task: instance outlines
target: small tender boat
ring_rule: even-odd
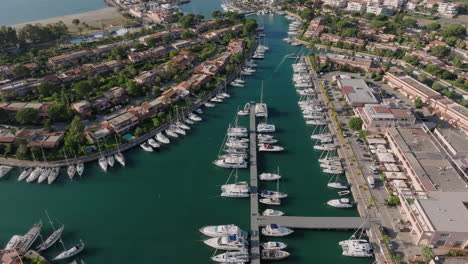
[[[338,195],[342,196],[347,195],[351,192],[348,190],[344,190],[342,191],[338,191]]]
[[[246,239],[248,236],[248,232],[244,231],[237,226],[233,224],[229,224],[227,225],[217,225],[205,226],[199,229],[200,232],[205,235],[211,237],[220,237],[232,235],[236,235],[237,237]]]
[[[152,138],[150,138],[147,142],[151,147],[156,149],[160,147],[160,144],[157,143],[156,140],[155,140]]]
[[[169,144],[170,142],[169,138],[165,136],[162,132],[159,132],[156,136],[155,138],[157,138],[155,139],[161,143],[165,144]]]
[[[106,172],[108,167],[108,163],[106,158],[102,156],[98,159],[98,163],[102,170]]]
[[[68,250],[61,253],[52,260],[59,260],[71,257],[76,255],[82,251],[83,250],[85,246],[83,242],[81,240],[80,243]]]
[[[287,252],[282,250],[262,250],[261,253],[261,259],[264,260],[281,260],[286,258],[289,257],[290,253]]]
[[[293,230],[288,228],[279,226],[275,224],[270,224],[263,228],[262,229],[262,234],[266,236],[273,236],[277,237],[286,236],[294,232]]]
[[[114,156],[112,155],[111,155],[107,157],[107,161],[109,166],[112,167],[114,166],[115,162]]]
[[[349,208],[353,207],[353,205],[348,198],[341,198],[339,199],[334,199],[327,202],[328,205],[337,208]]]
[[[284,212],[277,210],[271,209],[267,209],[261,213],[263,214],[261,215],[266,216],[280,216],[284,215]]]
[[[287,246],[287,244],[282,242],[271,241],[267,241],[269,242],[261,243],[261,247],[266,250],[281,250],[286,248]]]
[[[152,152],[154,151],[152,147],[145,142],[145,143],[140,144],[140,147],[144,150],[148,152]]]
[[[284,150],[284,148],[280,146],[276,146],[268,144],[259,144],[259,151],[266,152],[279,152]]]

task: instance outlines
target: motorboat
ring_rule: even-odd
[[[275,181],[281,178],[281,175],[273,173],[262,173],[259,175],[259,179],[265,181]]]
[[[62,225],[62,226],[53,232],[44,242],[39,245],[36,249],[37,252],[43,251],[47,249],[59,240],[62,233],[64,229],[64,225]]]
[[[244,87],[244,84],[242,83],[234,82],[234,81],[230,83],[231,86],[238,87]]]
[[[14,249],[18,247],[21,242],[22,238],[22,236],[20,235],[13,235],[9,241],[8,241],[6,245],[5,250]]]
[[[229,94],[225,92],[221,92],[219,95],[225,98],[230,98],[230,95]]]
[[[37,179],[42,173],[44,169],[39,167],[36,167],[26,179],[26,182],[29,183],[34,181],[37,180]]]
[[[348,198],[341,198],[339,199],[334,199],[327,202],[328,205],[337,208],[349,208],[353,207],[353,205]]]
[[[147,145],[148,143],[152,148],[156,149],[160,147],[160,144],[157,143],[156,140],[155,140],[152,138],[151,138],[147,141]]]
[[[230,153],[228,154],[224,154],[217,156],[220,158],[230,158],[232,157],[236,158],[238,157],[243,159],[247,159],[248,158],[248,154],[246,153]]]
[[[247,138],[241,138],[233,137],[229,137],[227,141],[227,142],[238,143],[248,143],[250,140]]]
[[[344,196],[350,194],[350,191],[348,190],[342,190],[344,191],[339,191],[337,192],[339,196]]]
[[[306,123],[308,125],[315,125],[317,126],[326,125],[326,122],[323,120],[307,120]]]
[[[140,147],[144,150],[148,152],[152,152],[154,151],[152,147],[145,142],[145,143],[140,144]]]
[[[279,237],[286,236],[294,232],[293,230],[285,227],[280,226],[276,224],[270,224],[263,228],[262,229],[262,234],[266,236],[270,236]]]
[[[118,163],[122,165],[121,166],[125,167],[126,166],[126,162],[125,157],[123,154],[124,153],[119,152],[114,155],[114,156]]]
[[[265,198],[269,198],[273,197],[283,199],[281,198],[285,198],[289,195],[288,194],[277,191],[273,191],[266,189],[260,193],[261,198],[262,197]]]
[[[262,212],[262,216],[283,216],[284,214],[284,212],[277,210],[271,209],[267,209]]]
[[[319,145],[314,145],[314,147],[313,147],[315,150],[330,151],[336,150],[336,145],[334,144],[321,144]]]
[[[12,170],[12,167],[3,165],[1,165],[0,168],[0,178],[4,177],[8,172]]]
[[[108,165],[107,159],[103,156],[102,156],[98,159],[98,163],[102,170],[106,172],[107,171]]]
[[[246,149],[250,146],[246,143],[242,142],[228,142],[230,141],[226,142],[226,146],[231,148],[242,149]]]
[[[248,136],[248,132],[247,128],[243,127],[229,127],[227,131],[227,135],[230,137],[246,137]]]
[[[241,116],[246,116],[250,114],[250,105],[251,104],[247,103],[245,104],[243,109],[238,111],[238,115]]]
[[[249,262],[250,258],[250,256],[247,251],[248,250],[244,250],[240,251],[228,252],[211,257],[212,260],[216,262],[233,264],[244,263]]]
[[[284,148],[280,146],[276,146],[268,144],[259,144],[259,151],[266,152],[279,152],[284,150]]]
[[[261,133],[257,134],[257,138],[258,140],[267,139],[274,139],[274,136],[266,134],[259,134]]]
[[[69,249],[61,253],[52,260],[59,260],[68,258],[76,255],[81,252],[84,248],[85,246],[83,242],[81,240],[80,243]]]
[[[247,249],[249,244],[247,240],[243,238],[237,237],[237,235],[229,235],[231,236],[216,237],[205,240],[204,241],[205,244],[216,249],[225,250],[240,250]]]
[[[231,157],[229,158],[219,159],[214,161],[213,163],[217,166],[224,168],[247,168],[248,164],[247,163],[244,159],[236,157]]]
[[[244,84],[246,82],[241,78],[237,78],[233,81],[236,83]],[[248,65],[251,67],[252,67],[252,65]],[[255,64],[254,64],[255,66],[257,65]]]
[[[340,159],[340,158],[336,156],[330,157],[326,156],[328,157],[318,159],[319,162],[321,163],[329,161],[339,161]]]
[[[180,121],[177,121],[175,124],[176,126],[184,130],[190,130],[191,128],[184,123]]]
[[[347,183],[343,182],[331,182],[327,184],[327,187],[337,189],[348,189],[349,187]]]
[[[281,260],[286,258],[289,257],[290,253],[287,252],[282,250],[262,250],[261,253],[261,259],[264,260]]]
[[[240,71],[240,74],[243,75],[252,75],[252,72]]]
[[[34,170],[31,168],[26,168],[28,169],[24,169],[21,173],[18,178],[18,181],[21,181],[28,177],[32,172]]]
[[[203,114],[203,110],[201,108],[197,108],[194,112],[196,112],[198,114]]]
[[[83,163],[82,162],[78,162],[80,163],[77,163],[76,168],[76,170],[79,176],[83,176],[82,175],[84,172],[84,168],[85,168]]]
[[[195,122],[189,119],[184,119],[184,121],[186,124],[193,125],[194,123]]]
[[[180,135],[186,135],[186,134],[185,130],[184,130],[179,127],[175,125],[171,125],[170,128],[171,130]]]
[[[263,204],[270,205],[279,205],[281,204],[281,200],[277,197],[268,197],[270,198],[265,198],[259,199],[259,202]]]
[[[332,168],[341,167],[342,170],[341,163],[340,161],[333,161],[335,162],[320,163],[320,167],[323,168]]]
[[[48,184],[52,184],[58,177],[60,172],[60,168],[58,167],[54,167],[53,169],[52,167],[50,174],[48,176]]]
[[[216,105],[208,102],[206,102],[205,101],[204,106],[210,108],[215,106]]]
[[[216,96],[212,98],[209,100],[212,102],[220,103],[223,102],[223,99],[219,98],[221,97]]]
[[[112,167],[113,167],[115,163],[115,159],[113,155],[111,155],[107,157],[107,161],[109,166]]]
[[[171,136],[169,137],[177,138],[179,137],[177,133],[171,129],[169,128],[168,127],[165,131],[166,135]]]
[[[322,171],[327,174],[340,174],[344,173],[344,170],[343,169],[327,168],[325,169],[322,170]]]
[[[257,132],[262,133],[271,133],[275,132],[275,125],[271,124],[263,123],[259,123],[257,126]]]
[[[70,180],[74,180],[73,179],[76,173],[76,166],[73,164],[72,164],[68,166],[67,169],[67,174],[70,179]]]
[[[45,181],[48,177],[51,172],[51,169],[50,168],[46,168],[42,171],[41,175],[38,178],[38,183],[41,183]]]
[[[278,140],[277,139],[273,139],[259,138],[258,141],[258,143],[270,144],[274,144],[278,142]]]
[[[322,140],[320,139],[324,138],[332,137],[332,134],[330,133],[323,133],[321,134],[317,134],[311,135],[311,139],[318,140]]]
[[[340,241],[338,244],[342,247],[343,253],[342,251],[342,255],[346,256],[357,257],[372,257],[374,253],[374,250],[371,244],[367,240],[363,239],[350,239],[348,240]]]
[[[247,154],[247,150],[245,149],[241,149],[229,148],[225,148],[224,152],[225,151],[227,153],[235,156],[236,155],[245,154],[245,155]]]
[[[165,136],[162,132],[160,132],[155,136],[157,137],[155,137],[158,142],[165,144],[169,144],[170,142],[169,138]]]
[[[248,233],[237,226],[233,224],[229,224],[227,225],[217,225],[205,226],[199,229],[200,232],[205,235],[211,237],[221,237],[226,236],[235,235],[239,238],[244,238],[245,240],[248,236]]]
[[[225,184],[221,186],[221,197],[238,198],[246,198],[250,196],[250,190],[249,186],[247,182],[243,181],[244,182],[237,182],[233,184]]]
[[[201,118],[195,114],[194,113],[190,113],[188,116],[189,119],[196,122],[202,121],[202,118]]]

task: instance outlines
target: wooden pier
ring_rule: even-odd
[[[251,189],[250,202],[251,236],[250,244],[251,250],[251,264],[260,264],[260,238],[258,218],[259,211],[258,210],[258,181],[257,158],[257,142],[256,129],[255,108],[255,104],[251,104],[250,109],[250,120],[249,124],[250,128],[249,130],[250,140],[250,156],[249,160],[250,168],[250,187]]]
[[[286,227],[293,228],[305,229],[324,230],[355,230],[361,227],[367,228],[369,224],[366,218],[360,217],[309,217],[287,216],[261,216],[257,218],[257,223],[261,226],[265,226],[269,224],[275,224]]]

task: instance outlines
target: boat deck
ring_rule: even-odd
[[[251,239],[250,243],[251,251],[251,264],[260,264],[260,246],[259,229],[258,216],[259,212],[258,205],[258,182],[257,159],[257,142],[256,129],[255,108],[255,104],[250,105],[250,120],[249,124],[250,128],[250,157],[249,161],[250,165],[250,185],[251,189],[250,202],[251,233]]]

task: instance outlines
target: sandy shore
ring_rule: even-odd
[[[73,19],[78,19],[82,22],[86,22],[89,26],[100,26],[101,24],[110,25],[110,27],[120,25],[124,22],[124,18],[120,15],[116,8],[112,7],[102,9],[88,12],[56,17],[41,20],[33,21],[14,25],[10,25],[15,28],[20,28],[27,24],[40,24],[44,25],[54,23],[61,21],[63,22],[72,30],[76,28],[72,23]]]

